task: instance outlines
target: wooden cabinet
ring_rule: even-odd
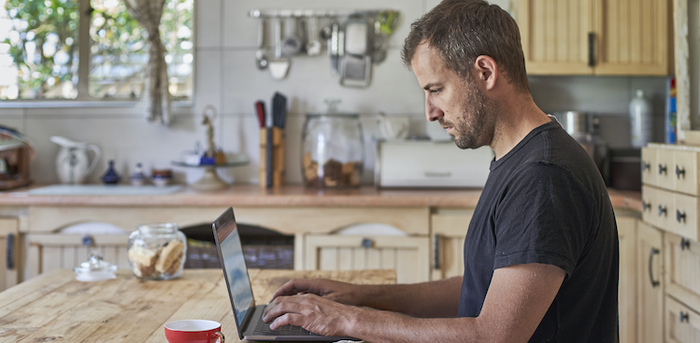
[[[700,311],[700,243],[667,232],[665,244],[666,278],[666,285],[668,294],[691,308],[697,312]]]
[[[395,269],[398,283],[409,283],[424,282],[429,280],[429,265],[428,261],[429,249],[429,240],[427,236],[419,237],[389,236],[370,236],[354,235],[350,236],[338,235],[306,235],[304,243],[304,249],[305,259],[304,270],[353,270],[376,269]]]
[[[619,273],[619,321],[620,343],[636,343],[637,298],[636,295],[637,270],[636,261],[636,246],[637,218],[629,216],[616,217],[617,222],[619,239],[619,264],[620,268]]]
[[[433,250],[431,257],[432,264],[431,279],[436,280],[463,275],[464,271],[464,243],[466,236],[468,227],[474,211],[465,209],[463,210],[442,210],[436,213],[431,216],[431,246]]]
[[[647,342],[651,343],[662,342],[664,333],[663,324],[664,299],[663,260],[664,256],[662,252],[663,246],[663,236],[662,232],[643,222],[638,222],[637,228],[636,265],[636,271],[637,305],[636,309],[637,317],[637,327],[636,342],[643,343]]]
[[[667,75],[672,73],[670,68],[672,45],[670,41],[670,0],[519,0],[517,7],[517,18],[520,29],[528,74],[537,75]]]
[[[20,281],[20,274],[21,266],[19,258],[19,239],[19,220],[16,218],[6,218],[0,217],[0,291],[4,290],[15,285]]]
[[[700,342],[700,314],[677,301],[672,297],[668,296],[666,301],[665,316],[667,329],[665,337],[667,343],[695,343]]]

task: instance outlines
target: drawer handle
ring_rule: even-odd
[[[85,235],[82,239],[82,244],[85,246],[89,246],[87,247],[94,245],[94,241],[93,237],[89,235]]]
[[[441,267],[440,258],[440,235],[435,233],[434,238],[434,269],[438,271]]]
[[[680,311],[680,321],[681,323],[685,322],[689,322],[689,314],[686,312]]]
[[[681,177],[682,174],[684,179],[685,177],[685,168],[681,169],[677,164],[676,167],[676,175],[679,180]]]
[[[652,206],[651,202],[646,202],[643,200],[642,199],[643,211],[651,210]]]
[[[642,170],[642,171],[646,171],[644,170],[650,171],[651,165],[650,163],[643,161],[642,162],[642,166],[641,164]]]
[[[682,238],[681,239],[680,244],[681,250],[685,250],[690,248],[690,241],[688,239]]]
[[[667,166],[660,164],[658,166],[659,171],[659,175],[663,174],[667,174]]]
[[[363,238],[361,242],[361,246],[364,248],[371,248],[373,245],[373,241],[371,239],[367,238]]]
[[[14,269],[14,243],[15,235],[11,233],[7,235],[6,256],[6,267],[9,271]]]
[[[650,253],[648,265],[649,273],[649,277],[652,287],[656,287],[660,286],[660,281],[656,280],[654,280],[653,273],[653,259],[654,255],[658,254],[661,252],[659,250],[653,247],[652,247],[650,251]]]
[[[662,206],[663,205],[659,205],[658,208],[658,216],[661,217],[663,213],[664,216],[667,215],[667,208]]]
[[[676,213],[676,218],[679,224],[680,223],[685,223],[686,221],[686,213],[679,210],[677,210]]]

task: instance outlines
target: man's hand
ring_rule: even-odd
[[[275,295],[275,299],[267,305],[262,320],[270,324],[272,331],[283,325],[291,325],[300,326],[309,331],[326,336],[349,336],[362,309],[354,306],[343,305],[335,301],[323,298],[315,294],[307,293],[301,293],[296,295],[286,296]],[[310,281],[308,280],[296,280],[300,281]]]
[[[301,293],[311,293],[330,300],[344,304],[360,306],[363,305],[358,286],[353,284],[325,279],[294,279],[289,281],[279,288],[273,296],[273,300],[279,297],[294,295]]]

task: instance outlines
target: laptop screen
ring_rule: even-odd
[[[226,212],[219,217],[214,223],[214,229],[217,241],[220,246],[220,260],[225,271],[230,297],[234,307],[237,324],[240,327],[248,311],[253,305],[253,297],[251,285],[245,262],[242,246],[231,207]]]

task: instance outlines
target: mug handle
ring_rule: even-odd
[[[225,343],[225,337],[223,333],[219,331],[216,331],[215,334],[217,334],[219,337],[219,343]]]
[[[87,175],[91,174],[92,172],[95,168],[100,159],[101,155],[101,150],[96,145],[92,144],[91,144],[87,146],[88,149],[94,151],[95,155],[87,171]]]

